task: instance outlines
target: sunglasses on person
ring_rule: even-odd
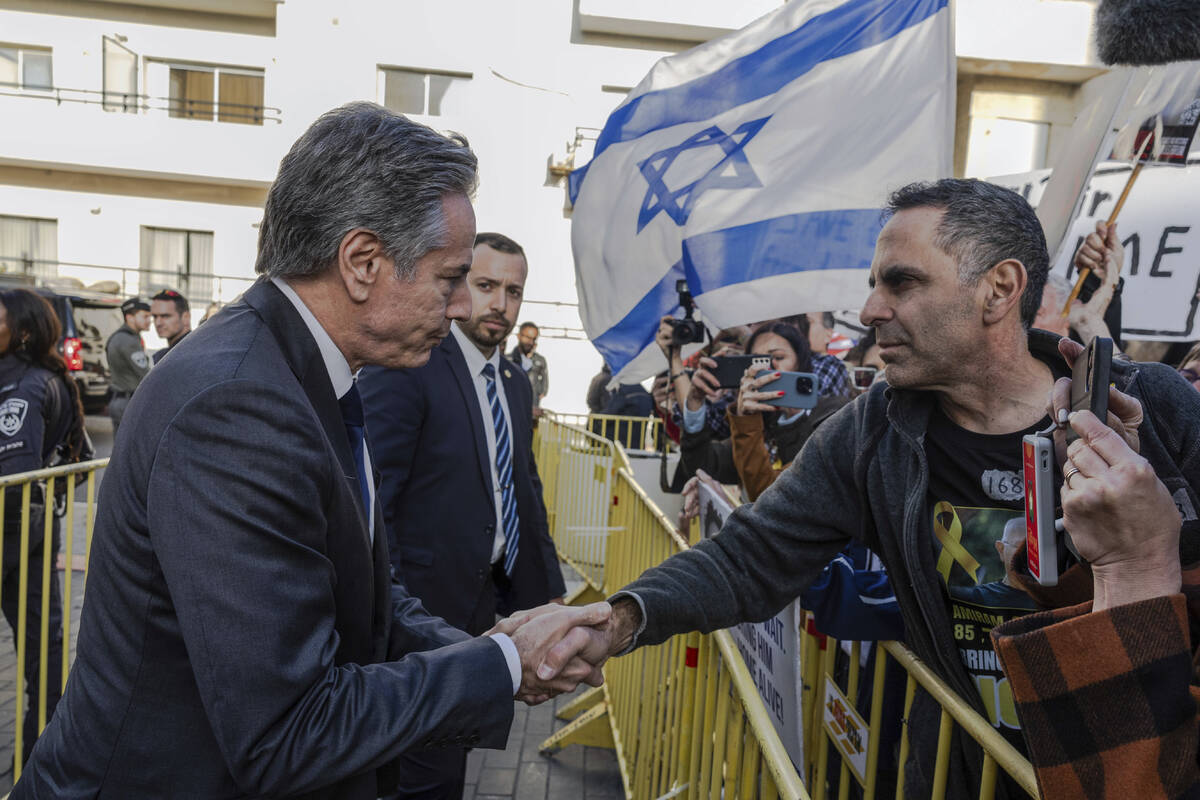
[[[1187,380],[1193,383],[1200,380],[1200,373],[1192,369],[1186,368],[1180,368],[1176,371]]]
[[[878,372],[877,367],[867,366],[852,367],[852,377],[855,388],[866,389],[870,388],[874,381]]]

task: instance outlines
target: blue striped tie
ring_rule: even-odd
[[[513,481],[512,446],[506,419],[499,399],[494,365],[487,363],[482,370],[486,381],[486,390],[491,412],[496,442],[496,466],[500,484],[502,500],[502,518],[505,541],[504,571],[507,576],[511,577],[518,550],[519,521]]]

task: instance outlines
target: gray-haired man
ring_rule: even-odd
[[[354,373],[364,364],[417,367],[471,306],[466,285],[476,227],[469,197],[476,180],[476,158],[460,137],[449,138],[372,104],[357,102],[318,118],[284,158],[265,205],[256,269],[264,277],[233,304],[178,345],[141,386],[103,482],[77,660],[66,693],[12,795],[16,798],[298,797],[373,800],[392,786],[385,767],[402,751],[451,745],[503,747],[511,721],[513,695],[536,702],[600,674],[579,660],[555,683],[535,678],[551,636],[607,619],[608,605],[548,611],[504,622],[488,636],[472,637],[429,615],[391,576]]]

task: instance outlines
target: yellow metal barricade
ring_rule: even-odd
[[[587,418],[587,429],[598,436],[617,443],[627,450],[655,450],[660,423],[659,417],[635,417],[601,414],[589,414]]]
[[[887,664],[894,663],[905,671],[904,726],[918,685],[942,706],[932,796],[941,799],[945,794],[954,726],[978,742],[984,752],[979,798],[992,798],[1000,769],[1034,798],[1038,793],[1032,764],[899,642],[879,643],[872,675],[870,709],[865,719],[854,705],[859,692],[861,643],[851,643],[846,679],[838,686],[833,677],[838,642],[802,630],[800,656],[803,685],[801,716],[806,763],[796,769],[787,753],[729,632],[681,636],[608,662],[605,686],[585,694],[560,711],[559,717],[575,720],[546,741],[541,749],[548,754],[572,743],[615,748],[628,799],[661,800],[674,797],[699,798],[824,798],[835,786],[839,800],[852,796],[851,783],[860,785],[853,796],[879,797],[880,736]],[[580,470],[564,465],[563,456],[582,448],[604,453],[596,435],[575,428],[573,438],[560,421],[539,425],[538,458],[555,521],[550,528],[557,542],[573,542],[572,534],[560,521],[587,517],[580,505],[610,496],[607,545],[602,551],[589,551],[588,576],[596,597],[605,597],[688,545],[636,483],[623,459],[623,447],[614,443],[610,452],[615,474],[594,471],[591,478],[600,486],[589,492],[580,483]],[[908,730],[903,727],[898,762],[900,775],[909,753]],[[837,775],[828,774],[832,751],[842,755]],[[899,780],[894,796],[904,798],[903,780]]]
[[[582,576],[586,583],[586,591],[570,599],[580,603],[602,598],[603,574],[607,544],[612,530],[613,477],[618,466],[629,466],[621,447],[581,428],[562,424],[551,417],[544,417],[539,423],[535,437],[535,455],[541,476],[550,529],[559,557]]]
[[[36,702],[37,730],[40,735],[49,717],[47,686],[51,666],[58,672],[59,692],[65,689],[71,654],[71,610],[75,596],[82,595],[95,518],[97,471],[108,465],[108,458],[77,464],[0,477],[0,518],[5,521],[4,536],[19,535],[19,542],[6,541],[0,551],[0,591],[6,582],[17,581],[17,628],[13,633],[16,652],[15,685],[14,781],[20,777],[25,744],[24,719],[26,712],[26,663],[31,591],[35,589],[40,630],[36,638],[38,687]],[[62,574],[62,662],[49,665],[52,578],[59,570]],[[64,564],[60,567],[55,561],[53,504],[57,494],[66,505],[61,525]],[[32,502],[33,486],[40,486],[45,503],[39,530],[33,525],[37,508]],[[20,494],[18,509],[5,508],[9,492]],[[16,569],[4,563],[4,553],[18,553]],[[84,540],[85,556],[77,559],[73,553],[81,535]],[[31,550],[40,543],[41,558],[31,559]],[[84,502],[82,520],[76,502]],[[78,584],[74,576],[77,571],[83,573]],[[37,575],[36,584],[30,575]]]

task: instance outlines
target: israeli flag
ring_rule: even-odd
[[[658,63],[609,118],[596,143],[593,160],[571,174],[572,240],[582,320],[589,336],[613,370],[625,382],[643,379],[663,369],[663,357],[652,341],[661,316],[679,311],[676,281],[685,279],[710,330],[798,313],[859,307],[867,295],[867,275],[887,193],[911,181],[936,179],[951,173],[955,80],[953,37],[948,0],[794,0],[748,27]]]

